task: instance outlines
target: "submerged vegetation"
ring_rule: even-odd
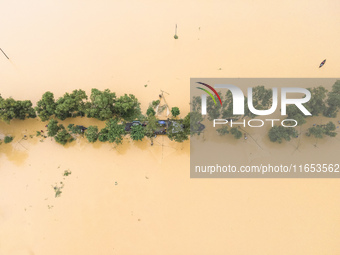
[[[4,141],[5,144],[12,142],[13,139],[15,139],[11,136],[5,136]]]

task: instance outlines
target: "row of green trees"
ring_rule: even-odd
[[[14,119],[24,120],[27,118],[34,118],[38,117],[43,121],[49,121],[48,126],[48,136],[53,137],[59,143],[63,145],[74,140],[75,135],[83,134],[83,130],[78,126],[71,124],[66,128],[57,121],[79,116],[91,118],[95,118],[102,121],[106,121],[106,125],[103,129],[99,130],[97,126],[89,126],[84,133],[89,142],[99,141],[120,144],[126,134],[125,129],[126,122],[134,120],[138,120],[148,124],[144,125],[133,125],[129,133],[130,137],[134,140],[143,140],[146,136],[152,139],[155,135],[155,132],[161,128],[156,117],[156,107],[160,104],[160,100],[156,100],[151,103],[145,115],[141,114],[140,104],[135,96],[131,94],[122,96],[117,98],[115,93],[107,89],[103,91],[96,89],[92,89],[89,98],[83,90],[75,90],[71,93],[66,93],[61,97],[56,100],[53,93],[49,91],[43,94],[35,107],[30,100],[21,101],[10,98],[5,99],[0,96],[0,119],[8,123]],[[203,120],[200,114],[194,113],[189,113],[184,119],[178,118],[180,111],[178,107],[171,108],[172,121],[166,133],[170,140],[181,142],[187,140],[190,133],[199,133],[199,122]],[[195,121],[193,126],[190,130],[190,115],[194,116]]]
[[[304,105],[313,116],[317,116],[322,115],[326,117],[335,118],[340,108],[340,81],[337,81],[333,84],[331,92],[321,86],[315,88],[311,88],[307,89],[311,92],[311,99],[306,103]],[[289,105],[287,108],[287,114],[289,119],[294,119],[298,121],[298,125],[302,125],[306,122],[306,118],[310,117],[303,115],[299,109],[294,105]]]
[[[337,81],[333,84],[331,92],[321,86],[314,88],[307,88],[311,93],[311,100],[303,105],[311,112],[312,116],[317,116],[321,115],[332,118],[336,117],[340,107],[340,81]],[[243,116],[237,115],[233,115],[233,101],[232,94],[229,89],[224,96],[219,91],[218,93],[222,101],[222,106],[219,104],[215,104],[213,100],[209,97],[207,99],[207,118],[211,121],[215,119],[231,119],[235,121],[248,117],[253,118],[257,116],[249,111],[247,104],[247,99],[245,96],[244,106],[245,112]],[[253,88],[253,104],[256,110],[265,110],[270,108],[272,104],[272,90],[267,89],[263,86],[258,86]],[[284,140],[290,141],[292,137],[297,137],[299,132],[294,128],[285,128],[281,126],[274,126],[269,130],[268,135],[271,141],[280,143]],[[336,129],[334,123],[330,122],[326,125],[313,127],[309,128],[306,134],[308,136],[313,136],[317,138],[321,138],[325,136],[335,137],[337,133],[333,131]],[[298,125],[303,125],[308,117],[303,114],[295,105],[287,105],[287,119],[295,119],[298,123]],[[242,133],[237,127],[231,128],[224,126],[216,130],[220,136],[231,134],[237,139],[242,138]],[[192,101],[192,108],[194,112],[200,112],[201,106],[201,97],[194,97]],[[217,96],[214,96],[216,101],[218,102]]]
[[[63,145],[73,141],[75,135],[84,134],[87,139],[91,144],[97,141],[121,144],[125,135],[127,135],[125,128],[126,123],[118,120],[117,118],[113,118],[106,121],[105,127],[99,130],[98,126],[90,126],[83,132],[82,128],[73,124],[71,124],[66,128],[55,119],[51,119],[47,125],[48,131],[47,135],[50,137],[54,137],[55,141]],[[140,124],[136,125],[132,125],[129,134],[132,140],[141,141],[146,137],[151,139],[155,136],[155,132],[161,127],[156,116],[152,114],[144,118],[145,126]],[[166,133],[169,139],[173,141],[180,142],[187,140],[190,134],[190,113],[183,119],[172,120],[170,125]]]
[[[122,96],[117,98],[115,93],[107,89],[103,91],[93,88],[89,99],[84,90],[75,90],[71,93],[66,93],[61,97],[56,100],[53,93],[49,91],[43,94],[41,99],[37,103],[36,107],[33,107],[32,102],[28,100],[21,101],[10,98],[5,99],[0,96],[0,119],[8,123],[13,119],[18,119],[23,120],[27,118],[34,118],[38,116],[42,121],[46,121],[53,117],[60,120],[64,120],[71,117],[84,116],[101,120],[107,120],[113,117],[124,118],[122,119],[131,120],[137,118],[141,113],[140,108],[140,104],[135,96],[131,94]]]
[[[136,114],[132,112],[126,115],[123,110],[119,114],[106,120],[105,127],[99,130],[98,126],[89,126],[84,133],[80,126],[76,126],[71,124],[66,128],[55,119],[51,119],[47,125],[49,137],[54,137],[57,142],[64,145],[74,140],[75,135],[84,134],[87,139],[91,144],[97,141],[121,144],[125,135],[128,133],[125,131],[126,119],[122,118],[128,116],[129,117],[136,116]],[[146,115],[138,114],[137,119],[145,125],[132,125],[129,134],[132,139],[136,141],[141,141],[146,137],[152,139],[155,135],[156,131],[162,128],[158,121],[155,110],[161,101],[156,100],[152,102],[147,110]],[[178,142],[182,142],[189,139],[188,138],[191,132],[190,127],[190,115],[195,116],[197,124],[193,126],[193,129],[199,129],[198,123],[203,120],[200,114],[194,113],[189,113],[184,119],[178,118],[180,111],[178,107],[173,107],[171,110],[172,117],[171,124],[166,131],[166,133],[169,139]],[[92,109],[93,115],[87,115],[86,113],[86,107],[81,106],[81,108],[72,107],[73,111],[73,115],[66,115],[70,117],[86,115],[88,116],[96,116],[100,111],[94,114],[94,109],[98,109],[98,107]],[[81,105],[81,98],[85,99],[83,92],[79,97],[73,96],[71,98],[79,98],[76,105],[80,106]],[[43,97],[46,100],[52,102],[50,93],[45,93]],[[53,114],[57,117],[59,115],[59,119],[63,119],[65,115]],[[48,115],[44,115],[46,118],[52,116],[52,110]],[[80,91],[74,91],[72,95],[76,95]],[[106,97],[112,97],[113,95],[106,94]],[[50,103],[44,103],[44,105],[53,105]],[[75,109],[85,109],[85,110],[77,111]],[[41,102],[37,104],[42,108]],[[92,90],[96,94],[98,90]],[[125,107],[126,111],[125,112],[129,111],[127,107]],[[104,91],[104,93],[109,93],[109,91]],[[109,101],[111,106],[113,101]],[[100,120],[105,119],[100,116]],[[102,99],[98,99],[99,101],[103,101]],[[111,114],[106,116],[112,116]],[[40,112],[41,117],[42,112]]]

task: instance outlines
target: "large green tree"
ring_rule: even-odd
[[[125,94],[125,95],[118,98],[115,102],[114,106],[115,114],[118,116],[123,118],[127,120],[132,120],[136,118],[141,113],[140,108],[140,104],[135,96],[131,94],[129,95]]]
[[[56,103],[55,115],[57,119],[64,120],[70,117],[84,116],[85,115],[86,105],[84,100],[88,98],[84,90],[74,90],[71,94],[67,93],[64,94],[64,96],[59,98]]]
[[[148,115],[146,116],[155,116],[156,113],[154,109],[150,106],[147,110],[146,114]]]
[[[221,105],[219,101],[219,100],[215,94],[214,96],[215,102],[211,97],[207,97],[207,110],[208,120],[212,121],[212,120],[216,119],[220,119],[222,106]],[[223,97],[220,92],[218,92],[218,93],[220,97],[222,101],[223,99]]]
[[[172,115],[175,119],[180,113],[180,111],[178,107],[172,107],[171,112]]]
[[[240,139],[242,137],[242,133],[238,128],[234,127],[230,129],[230,133],[234,136],[235,139]]]
[[[223,136],[230,133],[229,128],[227,125],[223,125],[221,128],[217,129],[216,130],[220,136]]]
[[[75,134],[81,134],[83,133],[82,130],[81,126],[72,124],[69,124],[67,128],[70,133]]]
[[[103,91],[99,91],[98,89],[92,89],[91,93],[90,100],[91,101],[86,104],[86,113],[87,117],[94,118],[96,118],[100,120],[108,120],[108,119],[113,117],[114,113],[114,105],[116,96],[114,92],[110,92],[109,88]]]
[[[288,116],[287,115],[287,119],[293,119],[297,121],[297,125],[301,125],[305,123],[306,123],[306,117],[296,105],[288,105],[286,108],[286,112]]]
[[[327,91],[324,87],[320,86],[315,88],[311,88],[307,89],[311,92],[311,99],[306,103],[304,105],[308,111],[313,115],[311,116],[318,116],[318,115],[323,113],[326,109],[326,103]]]
[[[152,138],[155,134],[156,129],[157,131],[158,125],[157,118],[153,115],[152,114],[147,117],[147,123],[145,129],[145,135],[150,138],[151,136]]]
[[[53,93],[48,91],[43,94],[42,99],[37,102],[37,107],[36,105],[35,109],[38,115],[42,121],[46,121],[55,113],[56,105]]]
[[[111,119],[106,122],[105,130],[104,128],[103,134],[105,134],[107,138],[107,142],[108,141],[111,143],[121,144],[124,136],[126,134],[125,129],[125,125],[123,124],[119,124],[117,119]]]
[[[184,128],[184,125],[182,124],[183,120],[179,120],[177,121],[172,121],[170,125],[167,130],[167,135],[170,140],[178,142],[182,142],[186,140],[188,140],[188,136],[190,135],[190,130]]]
[[[225,119],[230,119],[237,120],[241,118],[243,118],[247,116],[254,117],[255,115],[250,112],[248,108],[247,101],[247,97],[244,98],[244,115],[234,115],[233,112],[234,112],[233,107],[233,99],[232,94],[230,90],[228,90],[225,95],[223,103],[223,106],[221,110],[222,118]],[[257,104],[257,108],[259,108],[258,106]]]
[[[58,121],[54,119],[51,119],[48,124],[47,127],[48,131],[48,135],[49,137],[53,137],[57,134],[60,129],[64,129],[64,128],[62,124],[58,125]]]
[[[192,102],[190,103],[191,105],[191,110],[194,112],[201,112],[201,97],[197,96],[195,96],[192,98]]]
[[[297,130],[296,132],[295,128],[289,127],[278,126],[274,126],[269,130],[268,135],[270,139],[271,142],[275,142],[282,143],[283,140],[290,141],[292,137],[296,137],[297,135]]]
[[[185,128],[186,132],[191,134],[192,135],[196,135],[194,134],[200,135],[200,134],[202,130],[201,121],[203,121],[203,117],[202,117],[201,113],[197,112],[189,112],[185,117],[183,120],[184,130]]]
[[[62,128],[61,128],[54,137],[54,138],[56,142],[61,144],[64,145],[69,142],[72,142],[74,140],[72,136],[68,133],[66,129]]]
[[[130,132],[130,136],[133,140],[138,141],[138,140],[142,141],[142,140],[145,136],[145,128],[141,125],[133,125],[131,128]]]
[[[85,131],[85,135],[88,141],[92,143],[96,142],[98,138],[98,127],[96,126],[89,126],[87,130]]]
[[[328,106],[324,112],[324,115],[328,117],[336,117],[337,115],[337,113],[340,107],[340,80],[337,80],[333,86],[332,87],[332,91],[328,93],[328,95],[327,102]]]
[[[319,125],[309,128],[306,134],[308,136],[313,136],[316,138],[322,138],[326,135],[327,136],[334,137],[338,134],[335,132],[336,128],[335,124],[332,122],[330,122],[325,125]]]
[[[8,123],[13,119],[18,119],[23,120],[27,118],[35,118],[36,114],[34,109],[30,100],[26,100],[22,101],[19,100],[17,101],[12,98],[9,98],[5,99],[0,96],[0,119]]]

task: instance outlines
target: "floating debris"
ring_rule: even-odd
[[[178,39],[177,32],[177,25],[176,23],[175,32],[174,39]]]
[[[0,49],[7,59],[9,59],[9,58],[4,51],[0,48]]]

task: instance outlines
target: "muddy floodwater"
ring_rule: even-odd
[[[190,179],[190,142],[176,143],[158,135],[152,147],[149,140],[134,142],[127,137],[120,146],[100,143],[89,144],[82,137],[64,147],[49,139],[30,138],[38,130],[47,130],[38,118],[24,121],[14,120],[10,125],[0,122],[0,132],[15,136],[13,143],[0,145],[0,255],[119,254],[310,254],[340,254],[340,184],[338,179]],[[44,92],[52,91],[56,98],[75,89],[84,89],[89,96],[91,88],[108,89],[120,96],[126,93],[136,95],[144,112],[151,101],[157,99],[163,89],[170,107],[178,106],[183,118],[189,110],[189,93],[190,77],[340,77],[340,31],[339,1],[218,1],[82,1],[30,1],[1,2],[0,15],[1,47],[8,56],[9,60],[0,52],[0,92],[3,97],[12,97],[19,100],[30,99],[35,104]],[[287,154],[287,162],[292,156],[308,163],[313,156],[324,153],[327,161],[340,148],[339,137],[325,139],[317,143],[310,138],[283,144],[271,144],[264,132],[253,135],[265,150],[261,150],[261,157],[281,152]],[[230,150],[233,154],[260,162],[258,145],[250,139],[237,141],[230,138],[222,138],[230,144]],[[70,123],[103,127],[104,123],[92,119],[79,118],[63,121],[66,125]],[[55,186],[62,187],[60,197],[55,197]],[[314,120],[322,124],[328,119],[321,117]],[[327,63],[321,68],[317,68],[326,57]],[[176,23],[178,39],[174,39]],[[72,173],[64,177],[65,171]],[[23,140],[25,134],[30,139]]]

